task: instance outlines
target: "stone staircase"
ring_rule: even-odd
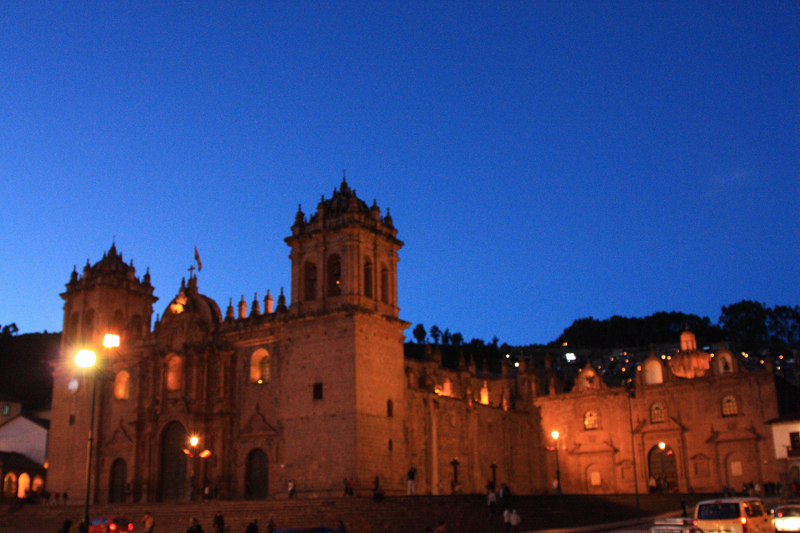
[[[417,496],[387,497],[382,503],[364,497],[305,499],[270,499],[259,501],[175,502],[92,505],[89,516],[113,515],[124,516],[135,522],[135,532],[142,532],[141,518],[146,511],[155,517],[155,533],[185,533],[190,517],[196,517],[206,533],[212,533],[211,523],[216,511],[223,512],[228,532],[243,533],[247,524],[254,518],[258,519],[260,532],[264,532],[269,519],[273,519],[277,528],[308,526],[325,526],[335,529],[341,519],[350,533],[387,533],[424,532],[427,527],[435,529],[441,520],[447,523],[449,533],[496,533],[504,530],[501,514],[490,516],[483,495],[460,495],[456,496]],[[570,495],[513,496],[512,506],[519,509],[522,518],[521,531],[574,527],[606,523],[680,510],[680,500],[686,500],[692,505],[708,495],[648,495],[640,495],[640,512],[636,511],[633,495],[598,496]],[[72,519],[74,532],[83,515],[84,505],[43,505],[27,504],[15,510],[8,507],[0,509],[0,532],[55,533],[65,519]]]

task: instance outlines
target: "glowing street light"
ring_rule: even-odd
[[[95,414],[96,391],[97,375],[95,370],[92,380],[90,419],[88,434],[86,471],[86,493],[83,526],[84,530],[88,530],[89,524],[89,512],[91,488],[91,462],[93,442],[93,430]],[[94,351],[84,349],[77,352],[75,362],[77,366],[85,369],[94,368],[97,362],[97,357]],[[110,334],[106,334],[102,343],[105,348],[119,347],[120,343],[120,339],[118,335]]]
[[[560,472],[558,454],[558,439],[560,435],[559,431],[554,430],[551,434],[552,437],[555,441],[555,446],[556,468],[556,493],[559,494],[562,492],[560,478]]]

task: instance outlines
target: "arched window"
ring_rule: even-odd
[[[182,380],[182,359],[177,355],[172,355],[167,362],[167,391],[177,391],[181,390]]]
[[[328,296],[337,296],[341,294],[341,261],[339,256],[335,254],[328,257],[327,268],[327,292]]]
[[[719,374],[733,373],[733,359],[731,353],[723,353],[718,356],[717,362]]]
[[[387,417],[393,417],[393,402],[390,398],[388,401],[387,399]]]
[[[442,395],[444,396],[451,397],[453,396],[452,391],[452,384],[449,378],[445,378],[443,382],[442,389]]]
[[[481,389],[480,394],[480,403],[484,405],[489,405],[489,392],[488,385],[487,381],[484,381],[483,386]]]
[[[651,404],[650,411],[650,419],[651,423],[663,423],[666,418],[664,405],[658,402]]]
[[[731,395],[727,395],[722,400],[722,415],[725,417],[738,415],[738,407],[737,402],[735,397]]]
[[[593,411],[587,411],[584,416],[584,424],[585,430],[594,430],[598,429],[598,420],[597,413]]]
[[[4,478],[3,495],[6,497],[13,497],[16,495],[17,487],[17,480],[16,475],[12,473],[8,473]]]
[[[73,341],[78,340],[79,327],[79,323],[80,319],[79,313],[73,313],[70,318],[69,327],[69,338]]]
[[[22,473],[19,477],[18,482],[18,487],[17,494],[18,498],[24,498],[28,496],[28,492],[31,487],[31,480],[30,475],[26,473]]]
[[[380,278],[381,286],[381,302],[389,304],[389,273],[388,269],[384,266],[382,266],[381,271],[381,280]]]
[[[663,371],[661,363],[655,359],[651,359],[644,364],[644,380],[645,384],[650,385],[660,384],[663,383]]]
[[[113,318],[112,323],[110,328],[112,333],[119,335],[123,332],[124,326],[124,318],[122,310],[116,310]]]
[[[41,494],[44,486],[44,480],[42,476],[38,474],[34,476],[31,487],[33,493]]]
[[[131,319],[129,329],[129,333],[132,339],[137,339],[143,337],[142,323],[142,319],[140,315],[134,314]]]
[[[373,298],[373,266],[370,260],[368,258],[364,264],[364,295],[369,298]]]
[[[83,320],[82,334],[82,338],[85,342],[92,339],[94,328],[94,311],[90,309],[84,313]]]
[[[304,267],[304,298],[307,302],[316,299],[317,285],[317,269],[315,263],[307,261]]]
[[[114,385],[114,397],[119,400],[129,400],[129,390],[130,376],[127,371],[123,370],[118,373],[115,378]]]
[[[267,383],[270,379],[270,356],[266,349],[261,348],[256,350],[251,356],[250,369],[250,383]]]

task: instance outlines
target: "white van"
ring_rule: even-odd
[[[697,504],[693,525],[706,533],[773,533],[770,514],[765,509],[760,499],[743,497],[744,498],[726,498],[702,501]]]

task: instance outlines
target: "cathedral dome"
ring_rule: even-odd
[[[705,352],[697,349],[696,338],[694,334],[688,330],[681,333],[681,350],[674,355],[669,362],[669,366],[672,374],[678,377],[688,379],[702,377],[710,370],[711,355]]]
[[[222,321],[222,317],[220,309],[214,300],[206,296],[199,293],[197,287],[197,277],[191,277],[187,286],[183,280],[178,294],[169,304],[164,312],[162,319],[162,325],[166,325],[175,320],[185,317],[192,317],[197,319],[210,330],[216,329]]]

